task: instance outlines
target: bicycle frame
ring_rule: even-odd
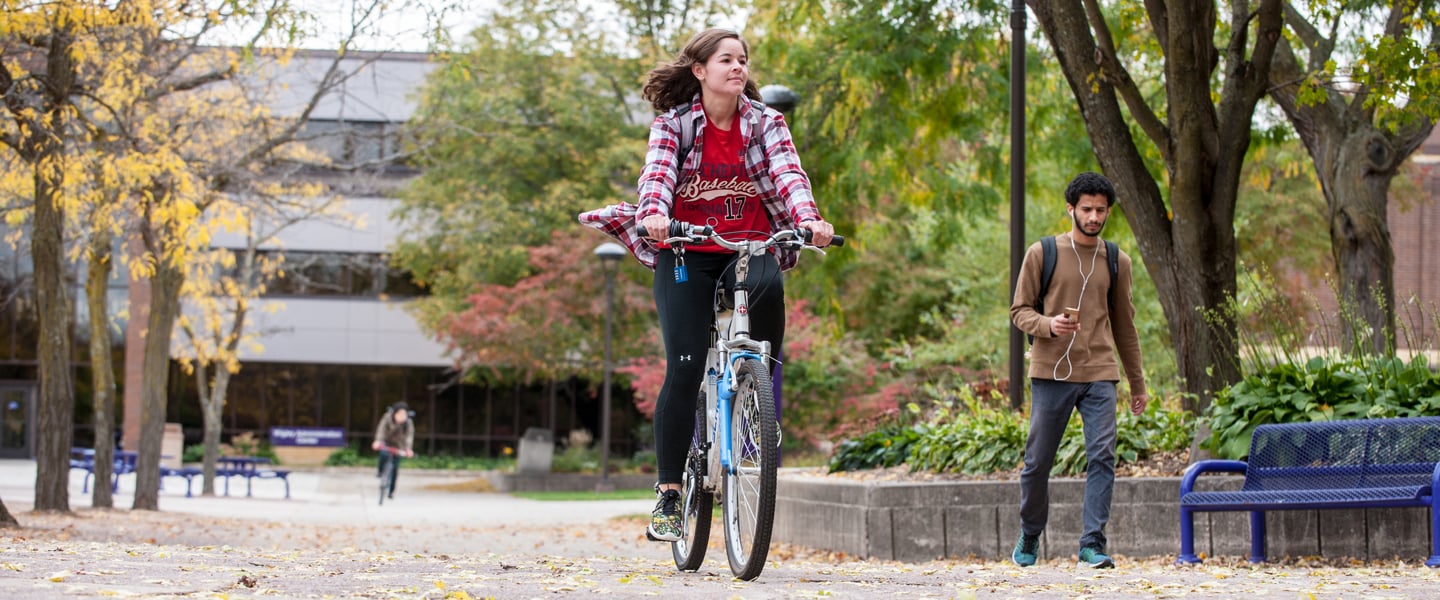
[[[760,360],[768,369],[772,366],[769,342],[750,338],[750,328],[748,275],[750,258],[765,252],[778,240],[784,240],[786,231],[767,241],[729,242],[717,237],[717,243],[738,251],[735,268],[735,284],[732,292],[734,308],[726,311],[717,298],[715,309],[715,321],[712,327],[712,346],[707,357],[706,385],[711,386],[707,395],[707,427],[713,444],[718,441],[718,451],[709,452],[709,467],[702,487],[711,492],[720,491],[723,475],[735,473],[731,405],[736,394],[735,367],[742,361],[749,358]]]
[[[703,561],[710,528],[712,501],[721,497],[726,552],[732,572],[741,580],[753,580],[763,569],[774,519],[775,471],[778,465],[779,423],[770,375],[773,368],[771,343],[751,337],[749,270],[751,259],[777,246],[825,252],[808,244],[808,230],[786,230],[773,233],[768,239],[732,242],[714,234],[712,227],[670,222],[670,246],[707,239],[736,252],[733,289],[729,293],[734,307],[727,310],[725,292],[718,289],[714,299],[714,317],[701,392],[704,404],[700,409],[687,459],[683,493],[685,517],[682,537],[671,545],[676,564],[681,570],[697,570]]]

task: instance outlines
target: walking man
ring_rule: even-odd
[[[1115,355],[1123,362],[1131,393],[1130,411],[1139,416],[1148,402],[1131,294],[1132,259],[1100,236],[1115,200],[1114,188],[1104,176],[1087,172],[1076,176],[1066,188],[1065,197],[1072,224],[1070,232],[1031,245],[1024,258],[1010,312],[1014,325],[1034,337],[1029,370],[1031,381],[1031,414],[1021,477],[1021,534],[1011,557],[1021,567],[1037,563],[1039,539],[1048,522],[1048,484],[1058,447],[1073,411],[1078,410],[1083,423],[1087,462],[1082,534],[1079,540],[1079,566],[1094,568],[1113,568],[1113,560],[1107,555],[1104,529],[1109,517],[1114,478],[1117,388],[1121,373]]]

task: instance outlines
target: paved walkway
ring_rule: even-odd
[[[1174,568],[1166,558],[1121,561],[1118,569],[1100,572],[1078,569],[1068,560],[1054,560],[1026,570],[1006,563],[955,560],[915,564],[862,560],[779,544],[772,545],[771,560],[757,582],[737,582],[730,575],[718,529],[712,534],[707,561],[697,573],[676,573],[667,545],[645,542],[642,532],[648,501],[538,502],[497,494],[440,491],[428,485],[465,481],[470,476],[402,471],[396,501],[376,506],[376,479],[363,468],[292,473],[292,499],[285,500],[279,482],[257,481],[251,499],[232,486],[230,498],[186,498],[176,479],[161,497],[161,511],[129,511],[134,476],[124,476],[114,510],[88,510],[89,496],[80,494],[80,474],[71,475],[71,515],[32,513],[34,465],[31,461],[0,461],[0,497],[22,522],[23,530],[0,530],[0,599],[105,598],[540,598],[605,595],[624,597],[671,595],[703,599],[754,598],[1234,598],[1252,596],[1283,598],[1433,598],[1440,587],[1440,572],[1410,563],[1337,566],[1299,561],[1259,567],[1215,561],[1200,568]]]

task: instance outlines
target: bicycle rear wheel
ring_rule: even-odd
[[[768,553],[774,514],[779,436],[771,378],[762,361],[755,359],[742,360],[735,374],[737,385],[736,395],[731,407],[731,469],[724,474],[723,515],[725,536],[730,567],[736,578],[752,581],[763,569]]]
[[[672,554],[678,569],[682,571],[696,571],[701,566],[707,550],[713,507],[713,495],[702,487],[707,466],[706,453],[707,446],[706,407],[705,393],[703,389],[697,402],[695,432],[687,456],[682,479],[682,538],[672,543]]]

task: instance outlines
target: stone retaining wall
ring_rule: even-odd
[[[883,482],[782,472],[778,488],[774,540],[872,558],[919,562],[942,558],[1008,559],[1019,533],[1019,482]],[[1429,510],[1422,508],[1278,511],[1267,513],[1268,556],[1315,556],[1378,559],[1399,558],[1424,561],[1429,554]],[[1123,478],[1116,481],[1107,531],[1110,553],[1125,556],[1176,556],[1179,549],[1179,478]],[[1075,556],[1081,528],[1083,479],[1052,479],[1050,521],[1040,547],[1042,558]],[[1203,556],[1249,556],[1249,512],[1196,513],[1195,521],[1196,551]],[[1203,477],[1199,489],[1237,489],[1244,478],[1229,476]]]
[[[492,472],[488,478],[497,492],[560,491],[594,491],[600,479],[598,474],[564,473],[530,473]],[[609,482],[614,489],[651,489],[657,480],[655,474],[614,474],[609,477]]]

